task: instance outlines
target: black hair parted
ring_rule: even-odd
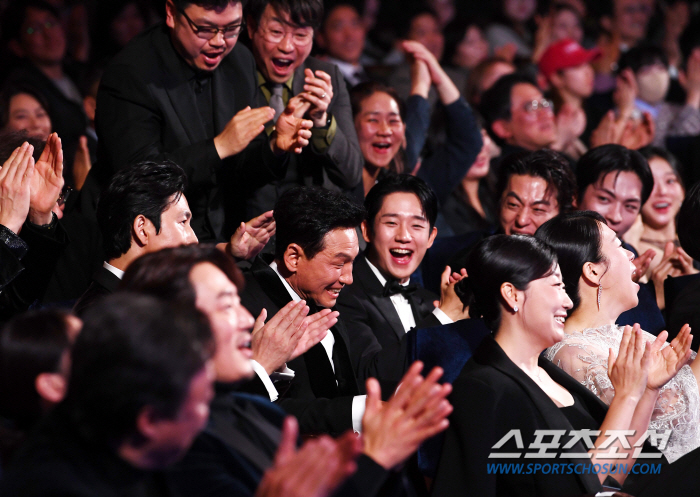
[[[336,229],[357,228],[365,218],[365,211],[363,207],[359,206],[342,193],[332,191],[319,187],[302,186],[294,188],[282,194],[275,205],[274,210],[274,216],[276,223],[276,237],[275,256],[278,260],[282,259],[288,246],[293,243],[298,244],[303,250],[306,257],[310,259],[324,249],[324,238],[326,234]]]
[[[607,261],[602,252],[602,235],[601,226],[608,223],[601,215],[593,211],[579,211],[554,217],[541,225],[535,233],[535,237],[547,243],[556,251],[566,291],[573,303],[573,307],[568,310],[568,316],[577,309],[581,301],[579,283],[586,262],[598,263]]]
[[[582,200],[587,187],[601,181],[610,173],[615,173],[617,178],[620,172],[634,172],[639,178],[642,183],[641,200],[641,206],[645,203],[651,194],[654,184],[653,176],[647,161],[641,153],[635,150],[630,150],[623,146],[614,144],[608,144],[590,149],[579,159],[576,170],[576,177],[578,189],[578,201]]]
[[[508,281],[519,290],[526,290],[530,282],[551,275],[558,260],[555,251],[545,243],[531,236],[521,235],[493,235],[479,242],[468,256],[465,267],[468,276],[457,283],[456,290],[464,305],[469,306],[469,313],[472,318],[483,318],[487,327],[494,332],[500,327],[503,298],[501,294],[501,286]]]
[[[203,8],[206,10],[210,10],[219,11],[225,9],[228,5],[235,4],[241,4],[244,9],[248,0],[171,0],[176,9],[181,12],[189,6],[193,4]]]
[[[489,126],[495,121],[501,119],[506,120],[510,120],[511,116],[511,96],[513,88],[519,84],[528,84],[537,87],[536,82],[529,77],[518,73],[511,73],[503,76],[496,81],[491,88],[485,91],[481,97],[479,108],[482,115],[487,122]]]
[[[197,311],[186,306],[177,306],[147,295],[119,292],[103,299],[85,313],[83,327],[73,347],[71,371],[68,390],[63,407],[83,436],[94,443],[118,444],[131,437],[141,439],[135,423],[139,414],[147,405],[162,419],[174,419],[188,396],[191,380],[204,369],[206,362],[213,354],[215,345],[206,318]]]
[[[30,84],[22,82],[23,83],[13,83],[6,86],[5,87],[0,94],[0,129],[5,128],[9,121],[9,117],[10,105],[13,98],[18,95],[25,94],[30,96],[35,99],[49,116],[51,115],[51,110],[48,101],[42,92]]]
[[[618,73],[628,68],[637,73],[644,67],[660,64],[668,69],[668,60],[664,51],[660,46],[646,43],[635,46],[620,56],[617,69]]]
[[[246,17],[252,20],[254,29],[258,28],[260,21],[265,10],[268,5],[277,12],[288,14],[293,27],[310,27],[316,30],[320,27],[323,20],[324,8],[322,0],[249,0],[245,11]]]
[[[652,158],[657,157],[667,162],[675,174],[682,187],[685,188],[683,177],[684,170],[682,165],[678,160],[671,152],[664,148],[655,146],[647,146],[638,150],[641,155],[649,162]]]
[[[676,221],[676,230],[681,247],[695,260],[700,260],[700,182],[694,184],[687,193],[679,211]]]
[[[131,165],[118,171],[112,178],[107,188],[101,193],[98,201],[96,215],[103,239],[103,246],[107,260],[118,258],[129,250],[132,240],[132,225],[137,215],[143,215],[152,222],[158,234],[161,226],[161,215],[169,206],[178,201],[186,189],[187,177],[181,167],[168,159],[160,162],[146,161]]]
[[[571,212],[576,192],[576,179],[573,171],[566,157],[561,153],[547,149],[543,149],[532,152],[520,152],[509,155],[501,162],[497,188],[498,199],[500,200],[512,175],[519,175],[543,178],[547,184],[547,194],[554,188],[559,208],[559,213]]]
[[[430,187],[421,179],[409,174],[389,174],[382,179],[372,187],[365,198],[364,205],[366,212],[366,218],[368,229],[373,232],[375,219],[378,213],[381,209],[385,198],[390,194],[399,192],[412,193],[418,198],[424,215],[429,222],[431,230],[434,226],[436,221],[438,209],[438,203],[436,195]]]

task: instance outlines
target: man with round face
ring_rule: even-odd
[[[257,70],[257,105],[269,105],[279,113],[283,106],[298,100],[308,107],[305,116],[312,121],[310,145],[298,156],[291,158],[286,176],[253,192],[249,204],[249,214],[271,210],[282,191],[301,184],[313,184],[336,190],[350,191],[361,181],[363,160],[353,123],[349,97],[341,71],[335,65],[310,56],[313,44],[315,30],[320,26],[323,15],[323,4],[321,0],[252,0],[246,5],[245,19]]]

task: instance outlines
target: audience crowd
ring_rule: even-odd
[[[692,328],[700,319],[700,56],[700,0],[500,0],[486,4],[463,0],[0,0],[0,496],[249,496],[264,497],[583,496],[609,491],[631,496],[696,495],[700,484],[700,364]]]

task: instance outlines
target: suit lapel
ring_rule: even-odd
[[[231,91],[231,86],[235,86],[241,75],[237,73],[239,68],[235,65],[222,62],[221,64],[213,74],[212,81],[212,96],[214,120],[215,129],[217,134],[221,132],[229,121],[236,114],[236,110],[245,106],[236,104],[236,96],[240,95],[241,91]]]
[[[404,327],[396,310],[390,298],[382,295],[383,291],[383,287],[374,273],[368,264],[365,256],[356,258],[355,269],[356,276],[355,281],[362,286],[371,301],[377,308],[387,321],[398,338],[402,339],[405,334]]]

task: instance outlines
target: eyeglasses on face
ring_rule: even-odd
[[[313,29],[298,28],[286,29],[276,26],[269,27],[265,26],[261,26],[260,28],[263,38],[268,41],[276,44],[281,42],[289,35],[291,35],[293,44],[298,47],[308,46],[313,40]]]
[[[244,25],[244,21],[239,23],[227,26],[222,28],[209,26],[202,26],[195,24],[182,9],[181,13],[188,22],[193,32],[199,39],[210,40],[217,36],[220,31],[225,39],[232,39],[238,37]]]
[[[37,33],[41,31],[48,31],[59,25],[55,22],[51,21],[47,21],[42,23],[35,23],[27,27],[24,32],[28,35],[32,35]]]
[[[553,111],[553,103],[550,99],[546,99],[536,100],[536,99],[523,104],[523,110],[527,113],[535,113],[539,110],[544,110]]]

